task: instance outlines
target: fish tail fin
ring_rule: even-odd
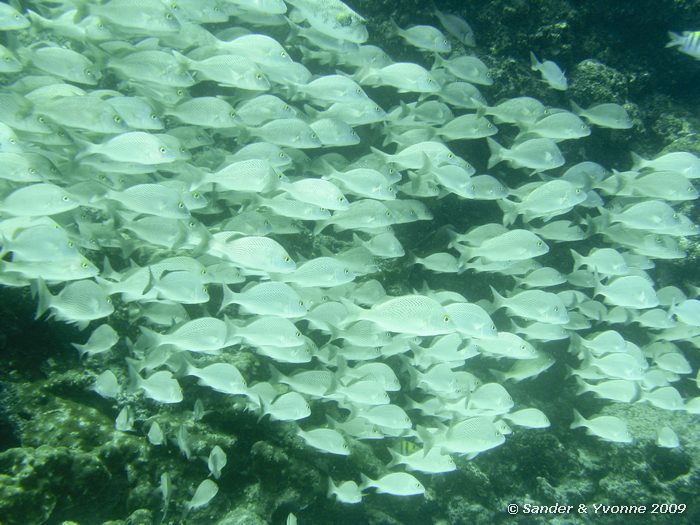
[[[371,152],[378,156],[383,160],[389,163],[389,159],[390,155],[372,146],[370,146]]]
[[[340,298],[341,303],[345,306],[348,312],[348,316],[346,318],[342,323],[342,326],[346,326],[363,318],[362,315],[365,310],[358,306],[347,298]]]
[[[143,326],[138,326],[142,334],[143,339],[147,347],[154,347],[159,345],[160,335],[156,332],[148,328]]]
[[[32,294],[38,296],[38,301],[35,315],[35,319],[40,318],[46,311],[50,307],[52,296],[46,284],[42,278],[38,278],[35,284],[32,285]]]
[[[463,265],[466,265],[468,261],[478,256],[478,254],[474,252],[473,248],[459,244],[456,242],[452,242],[450,247],[454,249],[460,253],[460,263],[463,263]]]
[[[435,53],[435,60],[431,69],[433,70],[442,66],[445,62],[445,60],[437,53]]]
[[[197,62],[182,54],[175,50],[170,50],[173,56],[180,64],[196,71],[200,71],[197,67]]]
[[[132,393],[136,391],[143,380],[139,374],[138,361],[132,358],[126,358],[128,374],[129,378],[129,384],[127,387],[127,391]]]
[[[594,289],[594,297],[600,294],[604,291],[604,286],[602,282],[601,283],[601,278],[596,268],[593,272],[594,274],[594,280],[595,284]]]
[[[0,232],[0,259],[3,259],[7,253],[12,250],[10,250],[7,245],[8,241],[8,239],[5,234],[5,232]]]
[[[425,457],[435,445],[434,438],[432,434],[424,427],[420,425],[417,425],[416,432],[419,438],[423,444],[423,456]]]
[[[448,249],[451,249],[457,243],[459,238],[459,234],[455,231],[451,225],[447,225],[443,228],[448,237]]]
[[[584,110],[578,105],[575,102],[571,101],[570,102],[570,103],[572,110],[575,114],[580,116],[583,112]]]
[[[487,168],[489,169],[500,163],[503,159],[502,153],[504,149],[501,145],[494,140],[489,137],[486,137],[489,148],[491,154],[488,161]]]
[[[89,351],[87,344],[70,343],[78,352],[79,354],[79,361],[82,361],[83,358]]]
[[[486,112],[488,108],[485,104],[476,99],[472,97],[470,101],[474,104],[476,111],[476,118],[480,118],[486,115]]]
[[[667,48],[679,46],[682,44],[683,37],[679,34],[671,31],[668,31],[668,36],[670,40],[665,46]]]
[[[530,58],[531,68],[533,71],[537,71],[539,66],[540,66],[540,63],[535,55],[531,50],[530,52]]]
[[[495,369],[488,369],[491,374],[498,379],[498,382],[502,384],[502,383],[506,382],[508,378],[507,378],[505,373],[502,371]]]
[[[570,426],[570,429],[580,428],[581,427],[585,427],[586,419],[575,409],[573,409],[574,420],[573,421]]]
[[[228,305],[235,303],[235,298],[236,294],[229,288],[229,286],[224,283],[222,286],[222,291],[223,291],[221,304],[219,308],[218,313],[219,315]]]
[[[514,202],[507,199],[501,199],[497,201],[497,203],[504,213],[503,218],[503,225],[507,227],[514,223],[518,215],[518,205]]]
[[[592,391],[589,384],[584,381],[580,377],[576,376],[575,379],[578,389],[577,387],[576,395],[581,395],[585,393],[590,392]]]
[[[611,224],[611,218],[610,213],[607,209],[600,207],[598,209],[601,214],[597,217],[593,218],[587,217],[586,221],[590,234],[595,234],[607,231],[607,230]]]
[[[399,356],[404,358],[403,364],[405,365],[404,370],[408,374],[409,378],[409,383],[411,390],[416,388],[420,380],[419,371],[408,363],[408,359],[403,356]],[[420,347],[414,343],[410,343],[411,348],[414,355],[418,355],[420,352]],[[418,350],[415,348],[418,347]]]
[[[255,394],[257,397],[257,401],[260,408],[260,414],[257,421],[260,422],[268,413],[270,405],[260,394]]]
[[[630,153],[632,160],[632,170],[638,170],[642,168],[644,166],[645,160],[644,158],[634,152],[630,152]]]
[[[328,485],[326,494],[329,499],[333,496],[336,492],[337,487],[335,485],[331,477],[329,475],[328,481]]]
[[[390,17],[390,35],[393,36],[400,36],[402,31],[400,27],[396,22],[393,17]]]
[[[373,480],[372,480],[367,476],[362,473],[360,473],[361,480],[360,489],[362,491],[368,488],[373,486]]]
[[[492,304],[494,308],[494,310],[497,310],[504,306],[506,299],[496,290],[491,286],[490,287],[491,291],[493,295],[493,302]]]
[[[274,367],[273,365],[269,365],[269,367],[268,367],[271,377],[270,381],[272,384],[276,384],[281,382],[285,379],[281,372]]]
[[[244,144],[250,141],[253,136],[253,132],[252,134],[249,129],[244,126],[239,126],[239,130],[238,128],[239,133],[237,138],[238,142]]]
[[[316,224],[313,231],[314,235],[319,235],[330,223],[331,222],[323,221],[316,221]]]
[[[388,468],[390,469],[395,466],[401,464],[402,458],[400,454],[396,451],[389,447],[388,450],[392,458],[387,467]]]
[[[74,160],[77,161],[81,160],[83,158],[93,154],[94,150],[94,145],[91,143],[73,135],[69,133],[70,136],[74,143],[79,147],[80,151],[75,155]]]
[[[187,352],[178,352],[173,354],[169,359],[168,357],[167,365],[171,370],[176,378],[180,378],[190,374],[193,367],[191,358],[187,354]]]
[[[573,268],[573,272],[577,271],[584,263],[583,260],[583,256],[574,250],[570,249],[571,254],[574,261]]]

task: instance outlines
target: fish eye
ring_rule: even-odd
[[[46,122],[43,116],[39,116],[38,119],[39,122],[43,124]]]
[[[385,216],[390,217],[391,215],[391,213],[388,209],[385,214]]]
[[[256,79],[258,80],[262,80],[263,77],[261,73],[257,73],[255,76]]]
[[[178,206],[180,209],[184,209],[185,207],[184,203],[183,202],[179,202]]]
[[[66,195],[65,194],[62,198],[62,199],[64,202],[68,202],[69,201],[69,197]]]
[[[284,262],[289,262],[291,260],[289,256],[284,256],[283,258]]]
[[[286,58],[287,57],[287,53],[285,51],[281,51],[280,54],[280,55],[282,58]]]
[[[173,18],[172,14],[168,12],[165,14],[165,18],[168,20],[172,20]]]
[[[86,269],[90,266],[89,265],[88,263],[84,261],[84,262],[81,263],[81,267],[84,269]]]
[[[201,195],[200,194],[200,193],[196,191],[192,193],[192,197],[196,199],[199,199]]]
[[[296,331],[295,334],[296,337],[300,337],[301,336],[301,332],[300,331]]]
[[[162,154],[165,154],[167,150],[166,149],[166,148],[162,146],[159,148],[159,152]]]
[[[154,120],[158,119],[157,115],[155,114],[151,114],[150,117],[153,121]]]
[[[316,133],[312,133],[311,136],[312,139],[317,139],[318,137]]]
[[[559,310],[558,306],[555,306],[554,308],[554,312],[558,312]]]
[[[35,168],[31,167],[28,170],[31,175],[36,175],[38,172]]]
[[[445,322],[449,322],[450,321],[450,317],[448,315],[444,315],[443,317],[443,321]]]
[[[85,75],[89,77],[92,77],[93,75],[92,71],[88,69],[85,69],[84,72]]]
[[[542,241],[538,241],[537,244],[538,248],[539,247],[543,246],[543,242]]]
[[[176,91],[176,94],[179,96],[183,96],[185,91],[180,88],[179,87]]]
[[[496,327],[493,323],[490,328],[495,331],[496,329]]]
[[[450,159],[454,157],[454,155],[452,153],[448,153],[447,157],[450,158]]]
[[[10,143],[14,145],[15,143],[16,145],[16,139],[13,137],[12,136],[9,140]]]
[[[121,117],[117,115],[116,114],[113,118],[114,122],[118,124],[121,123]]]
[[[285,156],[284,152],[280,152],[279,157],[281,158],[285,158],[286,154]]]
[[[345,268],[344,270],[344,274],[347,274],[345,275],[349,274],[349,269]]]
[[[300,300],[299,303],[300,306],[304,306],[304,304],[302,300]]]
[[[110,304],[112,303],[112,301],[111,297],[108,296],[106,300],[107,303]]]

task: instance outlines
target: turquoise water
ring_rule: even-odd
[[[6,68],[0,75],[0,231],[2,235],[2,408],[0,422],[0,523],[294,523],[325,524],[404,523],[694,523],[698,514],[698,340],[695,181],[700,175],[697,138],[698,60],[666,46],[668,33],[698,30],[697,2],[441,2],[436,7],[470,23],[474,41],[452,35],[423,2],[296,3],[262,2],[104,3],[18,2],[0,16]],[[538,121],[561,112],[580,113],[586,136],[562,139],[562,128],[526,135]],[[439,29],[452,49],[438,61],[423,39],[428,28],[400,38],[390,20],[403,29],[424,24]],[[557,65],[569,81],[567,90],[556,89],[531,67],[530,52]],[[460,130],[461,138],[438,132],[465,114],[484,119],[499,131]],[[614,250],[624,261],[605,259],[576,268],[571,250],[589,256],[601,249]],[[289,284],[265,296],[229,296],[272,282]],[[475,56],[489,74],[462,70],[454,57]],[[504,112],[499,103],[530,96],[523,111]],[[328,498],[329,480],[360,485]],[[337,74],[341,79],[315,90],[310,82]],[[236,57],[222,67],[203,64],[211,57]],[[554,221],[567,221],[567,234],[545,230]],[[587,428],[571,428],[576,410],[589,421]],[[398,72],[380,70],[393,62],[411,65]],[[540,267],[553,269],[539,281],[529,273]],[[391,464],[396,454],[412,457],[409,465]],[[496,341],[486,318],[499,333],[516,334]],[[521,151],[517,146],[533,139],[546,140]],[[113,329],[90,339],[100,325]],[[523,238],[498,237],[519,229]],[[507,299],[501,308],[490,288]],[[532,193],[548,183],[551,194]],[[617,104],[595,113],[596,104]],[[188,321],[206,322],[197,332]]]

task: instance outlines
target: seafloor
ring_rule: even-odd
[[[417,474],[428,488],[425,497],[399,498],[368,494],[359,506],[342,505],[326,498],[326,479],[356,479],[359,471],[375,476],[388,457],[376,457],[370,442],[353,444],[351,460],[316,453],[301,445],[290,425],[260,421],[217,396],[198,391],[210,411],[195,423],[192,398],[179,405],[161,406],[147,400],[134,407],[136,420],[146,419],[156,408],[173,427],[185,422],[190,430],[193,457],[206,456],[214,443],[228,449],[228,464],[219,482],[220,492],[210,505],[189,515],[183,523],[242,525],[281,524],[292,511],[302,524],[387,524],[602,523],[700,523],[700,417],[658,410],[646,404],[606,406],[606,414],[622,414],[638,438],[632,446],[608,443],[568,430],[576,385],[566,380],[564,363],[560,363],[538,378],[512,387],[514,398],[533,401],[552,420],[552,427],[510,435],[505,444],[470,461],[459,458],[457,472],[433,476]],[[35,303],[26,289],[1,288],[0,297],[0,524],[13,525],[73,523],[152,524],[162,519],[159,477],[165,466],[177,483],[167,522],[178,523],[191,488],[207,474],[204,461],[186,459],[175,446],[151,447],[142,433],[115,432],[113,423],[121,407],[88,390],[95,375],[68,343],[77,339],[78,331],[57,321],[33,320]],[[491,69],[495,83],[487,93],[490,102],[527,94],[553,106],[566,107],[571,98],[583,106],[600,101],[623,103],[634,119],[633,130],[599,130],[581,146],[580,156],[620,170],[629,167],[628,150],[644,155],[679,149],[700,154],[700,62],[665,48],[668,30],[700,30],[700,2],[696,0],[455,0],[438,2],[442,10],[459,14],[471,23],[478,43],[474,51]],[[349,0],[347,4],[367,18],[371,43],[381,46],[395,60],[432,62],[387,34],[391,16],[402,26],[420,23],[436,24],[430,2],[419,0]],[[593,503],[619,505],[686,504],[684,514],[606,515],[567,513],[560,516],[507,515],[508,503],[543,505]],[[445,198],[434,222],[400,230],[401,240],[409,246],[443,224],[453,223],[463,230],[480,210]],[[656,272],[660,285],[698,285],[697,248],[690,244],[687,259],[659,262]],[[557,62],[566,72],[571,86],[565,94],[548,89],[529,69],[529,51]],[[669,450],[657,447],[652,440],[661,421],[677,429],[683,447]],[[488,153],[482,142],[454,152],[465,156],[483,173]],[[407,288],[413,274],[399,264],[386,269],[387,284]],[[689,382],[678,387],[688,396],[698,396],[698,389]],[[695,371],[700,364],[700,352],[686,354]],[[597,400],[577,400],[595,412]],[[123,368],[123,355],[114,355],[114,366]],[[376,93],[378,103],[390,93]]]

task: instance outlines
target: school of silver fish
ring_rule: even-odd
[[[337,0],[107,0],[33,0],[25,12],[0,2],[0,28],[9,45],[0,47],[0,235],[0,284],[31,289],[41,314],[77,325],[87,335],[74,345],[96,377],[92,390],[124,406],[115,424],[118,430],[133,430],[135,395],[172,405],[206,387],[260,416],[295,425],[298,438],[320,453],[348,456],[356,440],[384,440],[392,460],[378,479],[329,480],[328,495],[348,504],[360,502],[366,490],[406,497],[424,493],[425,486],[407,470],[434,474],[456,470],[454,456],[472,458],[504,443],[510,432],[550,426],[547,415],[510,397],[508,385],[537,377],[559,361],[577,362],[567,380],[578,384],[579,392],[617,403],[645,402],[662,409],[700,414],[700,398],[681,397],[679,382],[696,374],[685,355],[700,346],[700,301],[676,287],[656,287],[653,260],[684,258],[686,239],[699,233],[697,224],[677,210],[699,196],[693,182],[700,177],[700,159],[689,152],[674,152],[647,159],[633,154],[630,170],[618,173],[593,162],[568,163],[561,148],[602,128],[629,129],[634,123],[623,106],[603,101],[588,108],[556,109],[528,96],[487,103],[492,78],[487,64],[469,50],[476,42],[469,24],[454,14],[436,12],[440,26],[392,27],[396,38],[436,58],[421,64],[392,60],[381,48],[369,44],[364,18]],[[420,252],[394,225],[433,220],[433,210],[445,196],[486,206],[503,221],[475,223],[467,229],[447,228],[449,237],[435,253]],[[602,440],[627,443],[634,439],[622,418],[606,415],[581,416],[572,406],[573,425]],[[452,290],[384,280],[382,268],[392,261],[445,277]],[[531,65],[551,89],[566,91],[568,79],[556,63],[531,54]],[[156,447],[172,438],[189,458],[189,435],[183,426],[169,437],[156,416],[148,427],[147,439]],[[188,509],[206,506],[219,489],[210,478],[198,487]],[[490,151],[489,160],[464,158],[457,153],[468,141],[483,141]],[[108,370],[106,360],[117,344],[126,345],[130,356],[122,370]],[[334,404],[342,410],[324,426],[306,424],[304,419]],[[226,453],[217,445],[207,461],[215,480],[226,465]],[[259,375],[247,378],[236,365],[241,352],[252,357]],[[658,446],[681,446],[673,428],[659,429]],[[474,279],[491,286],[491,296],[469,294]],[[166,502],[173,486],[166,472],[160,484]],[[568,353],[551,350],[550,342],[568,340]],[[546,256],[557,244],[561,259]],[[130,337],[114,328],[132,325]],[[478,175],[471,162],[490,170]],[[381,105],[370,97],[382,89]],[[635,342],[624,338],[634,328]]]

